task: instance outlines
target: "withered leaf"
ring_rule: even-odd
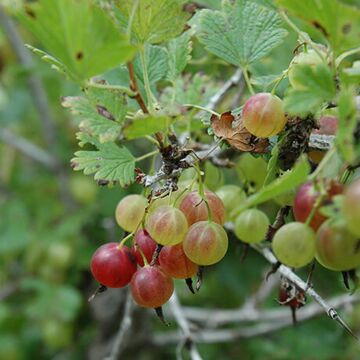
[[[236,118],[229,112],[224,112],[219,118],[215,115],[211,115],[211,126],[216,136],[220,137],[224,139],[232,146],[241,151],[245,152],[266,153],[269,145],[268,139],[258,138],[249,133],[245,127],[241,118],[242,117]]]

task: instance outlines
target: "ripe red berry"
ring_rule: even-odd
[[[197,222],[201,221],[208,220],[208,209],[205,202],[201,197],[198,191],[193,191],[184,197],[181,203],[179,208],[185,215],[187,219],[189,226]],[[212,222],[213,221],[221,225],[223,225],[225,221],[225,209],[223,204],[220,198],[214,193],[210,191],[205,191],[205,199],[207,200],[211,213]]]
[[[112,288],[118,288],[126,286],[130,281],[137,268],[136,263],[134,260],[128,247],[124,246],[119,247],[119,243],[113,242],[111,243],[105,244],[99,247],[94,254],[91,260],[91,271],[95,279],[102,285]]]
[[[137,270],[137,271],[132,278],[130,285],[133,298],[137,304],[144,307],[155,308],[161,307],[164,304],[169,300],[174,290],[173,280],[161,270],[160,266],[154,265],[156,266],[145,266]]]
[[[159,258],[159,262],[162,270],[170,276],[174,278],[181,279],[185,279],[190,278],[196,274],[199,267],[189,259],[188,259],[183,250],[182,243],[174,246],[167,246],[163,247],[160,253]]]
[[[285,114],[282,100],[276,96],[269,93],[259,93],[252,96],[245,103],[242,113],[242,119],[247,130],[252,134],[258,137],[265,138],[273,136],[282,131],[285,126],[287,120]]]
[[[157,244],[150,235],[145,229],[141,229],[136,232],[131,249],[131,253],[136,260],[137,264],[144,267],[144,263],[142,255],[138,248],[139,247],[149,264],[151,262],[154,251],[156,250]]]
[[[320,195],[313,182],[307,182],[301,186],[298,190],[294,200],[294,204],[293,209],[295,220],[301,222],[306,222],[307,219],[316,203],[317,200]],[[322,202],[323,205],[329,202],[333,196],[343,193],[343,186],[339,183],[333,180],[326,182],[325,186],[327,194],[326,195]],[[320,207],[315,213],[309,225],[316,231],[320,226],[326,219],[320,212]]]

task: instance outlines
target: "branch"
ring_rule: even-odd
[[[289,268],[281,264],[277,271],[292,283],[305,292],[315,300],[323,309],[326,313],[332,320],[336,321],[352,335],[354,335],[350,328],[342,319],[333,306],[329,305],[313,288],[313,287],[306,283],[299,277]],[[274,265],[278,263],[278,261],[272,252],[269,248],[263,248],[259,246],[254,245],[252,247],[262,254],[270,263]]]
[[[227,82],[211,97],[208,103],[205,107],[214,111],[216,107],[221,101],[225,96],[228,91],[233,87],[240,83],[242,79],[242,70],[239,68]]]
[[[191,360],[203,360],[197,349],[192,338],[192,335],[188,321],[184,314],[177,296],[175,290],[172,296],[169,301],[169,305],[176,321],[183,333],[182,338],[179,343],[180,347],[180,351],[185,345],[188,349]]]
[[[263,335],[277,331],[287,327],[292,326],[292,319],[288,312],[287,318],[283,318],[281,321],[277,321],[273,318],[271,322],[265,322],[252,326],[220,330],[204,330],[193,333],[193,340],[197,343],[212,343],[231,342],[243,338],[250,338]],[[298,310],[298,322],[303,322],[320,315],[323,313],[323,309],[318,304],[314,303]],[[156,334],[152,340],[155,345],[160,346],[177,343],[181,339],[178,332],[170,332],[164,333]],[[356,296],[342,295],[328,300],[329,306],[332,308],[338,307],[339,308],[347,307],[348,305],[360,302],[360,296]],[[281,315],[283,315],[285,311],[281,311]]]
[[[12,46],[19,61],[25,70],[28,70],[29,75],[28,80],[31,94],[36,108],[39,114],[43,127],[43,134],[48,146],[51,149],[56,141],[56,135],[55,122],[50,110],[45,90],[41,81],[34,73],[34,62],[29,52],[27,51],[12,19],[7,15],[2,6],[0,6],[0,22],[11,45]]]
[[[6,129],[2,129],[0,132],[0,140],[7,144],[12,146],[19,151],[25,155],[45,166],[51,170],[55,170],[56,160],[52,156],[52,155],[47,152],[36,145],[25,139],[14,134],[10,131]]]
[[[47,144],[49,151],[54,159],[53,164],[57,171],[59,181],[60,195],[64,204],[68,210],[74,209],[75,205],[68,186],[68,176],[58,157],[54,146],[57,142],[57,132],[55,126],[55,120],[52,115],[45,90],[41,81],[32,70],[34,67],[34,63],[30,54],[26,49],[13,21],[6,13],[2,6],[0,4],[0,23],[23,68],[27,70],[29,74],[28,81],[30,92],[42,124],[43,136]]]
[[[265,300],[279,282],[279,278],[276,276],[272,276],[268,281],[264,281],[259,288],[240,308],[232,310],[216,309],[207,309],[195,307],[183,307],[183,312],[187,319],[203,323],[206,327],[215,328],[230,323],[234,323],[254,321],[275,320],[288,317],[288,311],[281,309],[261,311],[257,309],[258,305]]]
[[[105,359],[108,360],[115,360],[119,359],[124,343],[126,336],[132,325],[132,314],[134,305],[131,294],[130,290],[128,288],[124,310],[124,314],[117,334],[112,348],[110,356]]]
[[[333,135],[327,135],[311,134],[310,137],[309,142],[308,144],[310,148],[323,151],[329,150],[332,146],[336,137]]]
[[[141,95],[139,91],[139,90],[132,62],[128,62],[127,65],[128,70],[130,78],[130,89],[135,92],[134,100],[135,99],[136,100],[144,114],[149,113],[149,112]]]

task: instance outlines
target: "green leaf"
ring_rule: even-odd
[[[269,74],[271,75],[256,76],[252,76],[251,78],[251,82],[254,86],[259,87],[262,91],[266,92],[267,91],[272,87],[273,87],[276,82],[281,78],[282,74]]]
[[[278,141],[272,149],[271,154],[271,156],[267,166],[267,173],[266,177],[264,181],[264,186],[268,184],[275,179],[277,174],[279,170],[278,162],[279,156],[279,148],[282,142]]]
[[[355,61],[352,65],[352,67],[346,68],[343,69],[341,76],[341,81],[349,85],[358,85],[360,82],[360,61]]]
[[[145,61],[150,85],[153,86],[159,81],[163,79],[166,75],[168,70],[168,55],[166,49],[162,47],[158,46],[148,45],[148,43],[145,47]],[[142,86],[144,86],[144,80],[141,62],[139,55],[134,61],[134,71]]]
[[[200,14],[199,27],[197,31],[198,40],[205,45],[207,50],[232,64],[243,67],[259,60],[268,54],[274,48],[279,45],[287,34],[287,31],[281,27],[281,20],[275,11],[248,0],[238,0],[234,2],[228,0],[224,0],[222,11],[203,10]]]
[[[76,81],[76,76],[63,64],[58,60],[52,56],[45,52],[28,44],[24,45],[35,54],[39,56],[43,60],[48,63],[51,64],[51,68],[55,70],[64,75],[70,79],[74,81]]]
[[[360,9],[355,7],[349,6],[342,3],[337,0],[303,0],[299,1],[289,0],[277,0],[277,3],[288,10],[292,14],[307,21],[318,29],[322,34],[331,44],[336,55],[359,45],[360,33]]]
[[[118,16],[121,24],[124,29],[128,28],[129,19],[131,19],[131,32],[134,41],[141,44],[147,43],[155,44],[167,41],[181,34],[185,27],[189,15],[183,11],[181,2],[177,0],[117,0],[116,4],[120,12]]]
[[[60,1],[48,0],[40,0],[37,2],[26,5],[26,11],[18,15],[27,27],[50,53],[52,57],[47,59],[61,68],[66,68],[68,73],[73,74],[73,78],[80,82],[114,67],[131,59],[135,53],[136,48],[129,44],[125,36],[118,31],[111,18],[99,7],[89,0],[64,0]]]
[[[233,211],[234,215],[238,214],[245,209],[251,207],[258,205],[274,198],[280,195],[288,192],[294,189],[306,181],[307,177],[310,172],[310,166],[306,157],[302,157],[296,164],[293,169],[286,172],[280,177],[275,180],[271,183],[265,186],[256,193],[247,198],[246,202],[242,206],[237,208]]]
[[[172,121],[169,117],[163,116],[147,116],[145,117],[137,118],[126,124],[123,129],[123,134],[125,138],[129,140],[142,137],[153,134],[157,132],[166,130]]]
[[[179,37],[172,39],[169,43],[167,47],[168,51],[168,67],[167,80],[174,82],[181,74],[190,60],[191,58],[192,45],[191,38],[191,32],[187,31]]]
[[[291,89],[285,99],[285,107],[288,112],[292,114],[306,115],[307,114],[315,111],[323,102],[332,100],[336,94],[336,89],[332,74],[328,66],[324,64],[320,64],[316,66],[311,66],[304,64],[299,64],[294,68],[293,75],[293,82],[296,83],[296,89]]]
[[[358,144],[357,149],[355,148],[354,137],[354,132],[357,125],[357,120],[358,115],[356,105],[355,97],[356,93],[354,89],[350,88],[346,89],[346,88],[339,93],[338,108],[339,127],[338,129],[335,141],[336,141],[336,145],[345,161],[351,163],[360,155],[360,149]]]
[[[125,94],[121,91],[122,90],[91,87],[86,89],[86,94],[91,103],[96,107],[100,106],[110,113],[116,122],[122,123],[124,120],[127,113],[127,103]]]
[[[80,120],[79,126],[80,130],[87,133],[91,136],[99,138],[100,142],[114,141],[119,135],[121,130],[121,126],[126,114],[126,100],[123,94],[107,90],[105,91],[98,89],[96,90],[91,90],[87,93],[90,99],[83,97],[67,97],[63,98],[62,105],[70,110],[71,113],[77,116]]]
[[[79,139],[82,144],[89,142],[96,146],[99,150],[91,151],[77,151],[74,158],[71,161],[74,170],[83,170],[85,175],[94,174],[95,180],[99,180],[118,181],[122,187],[128,185],[134,181],[135,175],[135,157],[131,154],[127,148],[118,146],[114,143],[106,143],[102,144],[93,139],[91,139],[87,136],[81,136]]]

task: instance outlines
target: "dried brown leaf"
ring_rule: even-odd
[[[269,143],[267,139],[258,138],[249,133],[245,127],[241,118],[242,117],[236,118],[229,112],[225,112],[219,117],[212,115],[211,120],[211,126],[213,131],[215,135],[226,140],[229,144],[239,150],[246,152],[265,153],[269,145]]]

